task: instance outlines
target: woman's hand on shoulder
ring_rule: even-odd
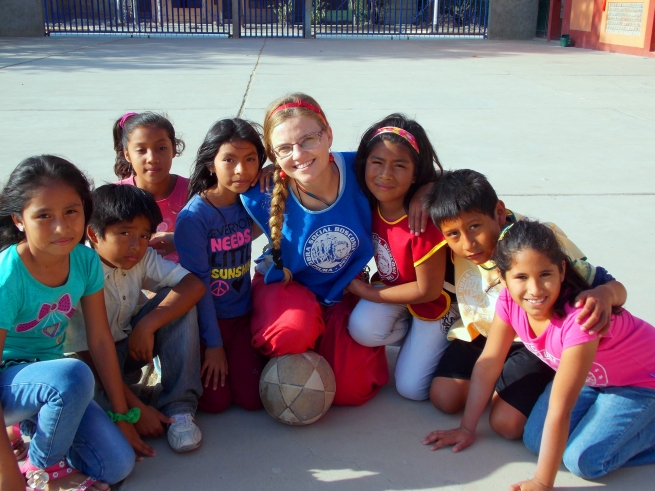
[[[211,348],[207,347],[205,350],[205,359],[201,371],[201,378],[204,378],[204,384],[205,389],[211,386],[214,391],[218,388],[219,380],[222,388],[225,385],[228,368],[227,360],[224,347]]]
[[[171,232],[157,232],[150,237],[149,246],[156,250],[156,252],[162,256],[166,256],[175,252],[176,252],[174,241],[174,234]]]
[[[429,183],[419,187],[410,201],[408,219],[410,232],[416,236],[425,231],[430,215],[428,210],[424,206],[424,202],[425,196],[432,190],[433,183]]]
[[[453,452],[457,453],[473,444],[475,440],[475,434],[469,430],[463,427],[449,430],[438,430],[430,433],[421,441],[425,445],[432,445],[431,450],[436,450],[445,446],[453,445]]]
[[[554,487],[548,486],[540,482],[535,478],[527,481],[523,481],[515,484],[509,487],[509,491],[552,491]]]

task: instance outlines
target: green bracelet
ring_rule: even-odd
[[[125,421],[132,424],[136,423],[140,417],[140,408],[136,407],[129,410],[125,414],[115,413],[111,411],[106,412],[109,417],[112,421],[116,423],[116,422]]]

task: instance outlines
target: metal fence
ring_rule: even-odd
[[[175,34],[188,35],[223,35],[228,36],[232,34],[231,16],[231,0],[44,0],[45,20],[45,31],[47,35],[59,33],[95,34],[108,33],[116,34],[169,35]]]
[[[313,24],[315,36],[396,36],[401,37],[408,36],[486,36],[489,0],[314,0]]]
[[[204,35],[244,37],[306,37],[379,36],[403,37],[420,36],[465,36],[486,37],[489,0],[87,0],[44,0],[46,34],[69,33],[102,33],[144,35]]]
[[[264,37],[304,37],[305,0],[241,0],[241,36]]]

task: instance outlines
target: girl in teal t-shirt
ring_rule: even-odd
[[[81,244],[92,207],[89,181],[73,164],[59,157],[45,155],[24,159],[13,172],[0,195],[0,348],[2,355],[0,370],[0,402],[6,424],[20,423],[20,430],[32,438],[28,456],[21,469],[33,490],[45,481],[63,478],[82,489],[103,490],[126,477],[134,466],[134,449],[139,450],[143,444],[132,425],[123,419],[133,420],[137,416],[128,413],[114,346],[105,311],[102,270],[97,253]],[[87,365],[80,361],[63,357],[62,348],[69,320],[79,301],[83,307],[90,350],[112,406],[111,418],[93,401],[94,377]]]

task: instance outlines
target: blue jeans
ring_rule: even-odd
[[[175,415],[187,413],[195,414],[199,398],[203,391],[200,375],[200,349],[196,307],[185,314],[163,326],[155,332],[155,339],[153,356],[159,356],[161,367],[161,381],[162,387],[157,404],[158,409],[167,416],[171,417]],[[147,363],[141,360],[134,360],[129,356],[128,347],[129,337],[116,343],[116,348],[120,366],[123,374],[128,375],[138,370]],[[169,287],[158,292],[155,297],[148,301],[131,321],[133,328],[144,317],[159,305],[170,291]]]
[[[570,472],[582,478],[591,479],[603,476],[621,467],[643,465],[655,463],[655,389],[632,387],[612,387],[596,388],[584,386],[572,412],[568,441],[562,461]],[[540,397],[533,409],[526,424],[523,437],[526,447],[538,455],[552,387],[552,382]]]
[[[112,484],[124,479],[133,469],[135,458],[134,451],[118,428],[92,399],[94,386],[94,377],[88,366],[79,360],[71,359],[53,360],[12,366],[0,373],[0,398],[7,426],[23,421],[32,424],[22,424],[21,428],[31,428],[29,454],[30,461],[39,468],[46,468],[65,458],[71,466],[95,479]]]

